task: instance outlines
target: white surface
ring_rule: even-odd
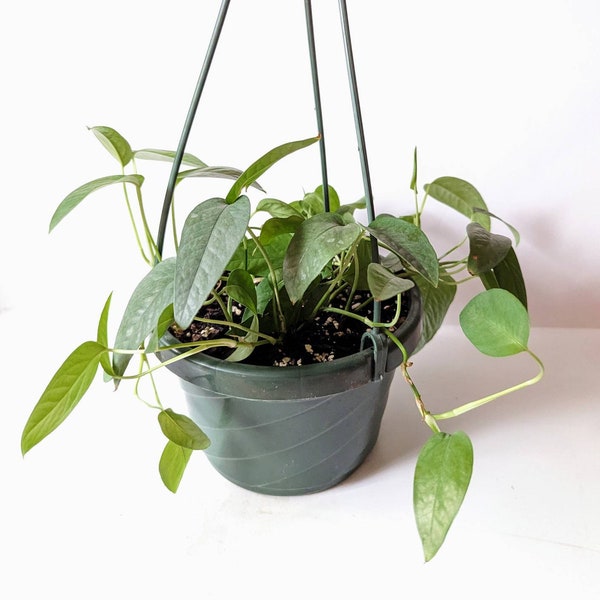
[[[28,414],[54,370],[70,348],[59,342],[56,351],[41,350],[34,340],[21,338],[22,313],[11,310],[0,315],[4,340],[15,341],[20,357],[5,343],[0,346],[4,385],[0,440],[3,481],[0,518],[0,598],[27,600],[41,597],[80,600],[173,597],[292,599],[308,598],[397,598],[416,593],[421,598],[554,598],[597,599],[600,593],[600,457],[597,361],[600,354],[600,330],[535,329],[530,345],[544,360],[548,371],[541,383],[443,424],[448,432],[463,428],[474,442],[475,466],[469,493],[442,549],[431,562],[425,565],[411,511],[411,483],[416,453],[428,434],[400,377],[396,375],[378,443],[366,462],[344,483],[326,492],[304,497],[267,497],[240,489],[218,476],[201,453],[194,455],[176,496],[163,489],[156,468],[163,441],[153,412],[140,403],[125,389],[113,394],[97,380],[92,390],[63,425],[23,459],[19,450],[20,432]],[[500,372],[514,369],[509,384],[532,376],[536,368],[525,356],[497,361],[478,355],[451,325],[416,358],[412,374],[431,410],[441,410],[495,391]],[[161,397],[177,409],[182,392],[168,373],[161,381]],[[449,381],[455,367],[457,382]]]

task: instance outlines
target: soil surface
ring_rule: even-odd
[[[305,322],[289,331],[279,343],[258,346],[249,357],[240,362],[249,364],[271,366],[296,366],[329,361],[359,352],[362,335],[368,329],[359,320],[334,313],[323,312],[310,322]],[[194,321],[187,330],[172,329],[171,333],[182,342],[216,339],[225,334],[228,328],[224,326]],[[389,301],[381,303],[381,322],[390,322],[396,314],[396,303],[394,298]],[[204,308],[198,313],[198,317],[211,320],[224,319],[219,306],[211,305]],[[233,351],[228,348],[214,348],[204,352],[212,356],[224,359]],[[396,327],[404,321],[409,309],[409,295],[404,293],[401,317]],[[368,306],[355,312],[372,319],[372,303]],[[346,296],[338,295],[333,306],[341,308],[346,304]],[[360,292],[353,297],[352,307],[360,306],[364,299]]]

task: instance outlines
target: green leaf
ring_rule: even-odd
[[[133,153],[130,144],[122,135],[112,128],[104,126],[98,126],[89,128],[101,143],[118,162],[124,167],[133,159]]]
[[[417,149],[415,146],[413,156],[413,168],[411,180],[410,185],[410,189],[414,191],[418,190],[417,189],[417,176],[418,172],[417,165]]]
[[[174,322],[173,304],[169,304],[165,309],[159,318],[156,326],[146,344],[146,353],[154,353],[158,351],[160,347],[160,340],[167,330]]]
[[[527,296],[525,283],[517,256],[515,250],[511,248],[504,259],[495,267],[493,271],[499,288],[509,291],[519,299],[525,308],[527,308]]]
[[[391,272],[379,263],[369,263],[367,271],[369,288],[375,300],[383,301],[396,296],[401,293],[415,286],[413,281],[405,278],[399,277]]]
[[[91,384],[97,371],[101,356],[108,350],[105,346],[93,341],[87,341],[82,344],[70,354],[52,378],[29,417],[22,434],[21,447],[23,455],[53,431],[63,422],[86,392]]]
[[[115,338],[115,350],[137,350],[148,336],[154,331],[163,312],[173,301],[174,283],[176,259],[171,257],[157,264],[141,281],[134,290],[126,307]],[[113,356],[113,370],[118,375],[123,375],[131,359],[131,354],[123,354],[115,352]]]
[[[164,484],[171,492],[176,493],[190,458],[193,451],[187,448],[182,447],[170,441],[168,441],[164,449],[159,462],[159,473]]]
[[[182,180],[188,178],[204,177],[237,180],[242,173],[242,171],[233,167],[219,166],[203,166],[190,170],[178,172],[177,179],[178,184]],[[262,192],[266,191],[256,182],[253,182],[247,187],[252,187]]]
[[[438,178],[431,183],[423,186],[428,195],[443,203],[469,218],[471,220],[477,221],[487,229],[490,230],[490,217],[486,214],[487,207],[482,197],[476,188],[471,184],[461,179],[448,176]],[[482,211],[476,211],[473,209],[482,209]]]
[[[401,218],[384,214],[376,217],[367,228],[378,240],[384,244],[395,254],[400,257],[407,266],[418,273],[426,279],[434,286],[438,285],[439,273],[439,265],[436,253],[429,240],[420,228]]]
[[[249,309],[253,314],[257,314],[257,295],[253,277],[249,272],[242,269],[236,269],[229,274],[225,288],[227,293],[233,300],[238,302]]]
[[[477,208],[473,208],[473,214],[481,213],[500,221],[510,230],[513,236],[515,241],[515,245],[518,245],[520,242],[520,235],[517,229],[510,224],[491,212],[481,209]]]
[[[141,149],[133,152],[133,154],[135,159],[141,159],[159,161],[173,162],[176,155],[176,151],[172,151],[157,149]],[[184,153],[182,159],[182,164],[197,167],[207,167],[208,165],[190,153]]]
[[[312,281],[319,275],[330,260],[339,253],[350,248],[362,233],[361,227],[356,223],[350,223],[346,224],[342,216],[336,213],[320,213],[303,222],[298,228],[288,247],[283,266],[283,280],[291,302],[294,303],[300,300]]]
[[[304,195],[303,199],[299,202],[298,206],[302,207],[301,212],[308,217],[317,214],[325,212],[324,188],[321,184],[315,190]],[[340,207],[339,197],[334,187],[328,186],[329,200],[329,212],[336,212]]]
[[[440,280],[437,287],[432,286],[427,280],[417,275],[413,275],[412,277],[419,289],[421,295],[422,311],[422,332],[417,346],[413,352],[414,354],[424,347],[434,336],[441,326],[448,311],[456,295],[457,287],[453,279],[442,270],[440,273]]]
[[[136,175],[120,175],[108,176],[97,179],[87,183],[77,188],[64,198],[55,211],[50,222],[49,231],[52,231],[61,220],[66,216],[90,194],[100,189],[109,185],[130,183],[139,188],[142,184],[144,180],[143,176],[135,174]]]
[[[504,259],[511,248],[511,241],[508,237],[490,232],[478,223],[472,222],[467,225],[467,233],[469,241],[469,253],[467,267],[469,272],[473,275],[478,275],[489,271]]]
[[[462,432],[448,434],[440,432],[432,435],[420,451],[415,470],[413,493],[413,504],[416,521],[424,552],[425,561],[431,560],[442,546],[448,531],[461,506],[470,482],[473,465],[473,450],[471,442],[467,435]]]
[[[110,306],[112,297],[112,292],[106,300],[99,322],[97,332],[97,341],[102,347],[109,348],[108,335],[108,319]],[[112,366],[109,358],[108,353],[103,353],[100,358],[100,363],[104,371],[108,376],[112,376],[113,372]]]
[[[286,234],[293,234],[304,220],[302,217],[296,215],[283,218],[277,217],[269,219],[262,224],[259,240],[264,245],[268,245],[278,236]]]
[[[237,346],[233,353],[225,359],[229,362],[236,362],[241,361],[249,357],[255,349],[255,345],[259,338],[256,332],[259,326],[258,316],[254,315],[250,326],[251,331],[246,334],[243,339],[245,343]]]
[[[300,149],[304,148],[313,144],[320,139],[320,135],[316,137],[287,143],[279,146],[271,150],[256,161],[241,174],[226,196],[226,202],[230,204],[236,201],[244,189],[246,189],[263,174],[275,163],[286,156]]]
[[[183,227],[176,265],[174,304],[175,320],[182,329],[186,329],[190,324],[224,270],[243,238],[250,219],[250,201],[244,195],[231,205],[220,198],[213,198],[205,201],[194,208],[188,216]]]
[[[210,440],[192,419],[184,415],[175,412],[171,409],[167,409],[159,412],[158,417],[159,424],[164,435],[172,442],[182,447],[192,450],[204,450],[210,446]]]
[[[286,202],[272,198],[265,198],[260,200],[256,208],[256,212],[267,212],[273,217],[285,218],[288,217],[302,217],[301,213],[295,208]]]
[[[466,336],[480,352],[492,356],[499,357],[512,355],[527,350],[530,327],[527,311],[521,302],[511,293],[503,289],[495,288],[480,293],[471,299],[459,315],[460,324]]]

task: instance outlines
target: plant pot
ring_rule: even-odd
[[[362,463],[375,445],[394,373],[402,358],[400,350],[382,334],[378,334],[375,341],[356,354],[324,363],[289,367],[268,367],[228,362],[200,354],[169,364],[168,368],[180,378],[191,417],[212,441],[205,453],[210,462],[225,478],[244,488],[269,495],[297,495],[317,492],[332,487],[346,478]],[[420,334],[421,314],[420,296],[416,287],[410,291],[411,305],[406,320],[395,332],[409,353],[415,349]],[[174,350],[160,353],[161,360],[174,356]],[[166,343],[176,343],[167,334]]]

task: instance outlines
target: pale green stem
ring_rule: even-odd
[[[544,366],[541,360],[532,352],[528,349],[524,349],[537,363],[540,369],[536,376],[521,383],[490,395],[475,401],[470,402],[454,409],[440,414],[433,415],[433,418],[438,420],[450,418],[460,415],[479,407],[496,399],[519,390],[536,383],[544,376]]]
[[[128,193],[126,184],[122,183],[125,197],[126,205],[130,220],[133,228],[134,234],[138,248],[144,260],[148,265],[152,266],[153,264],[152,260],[148,258],[143,248],[141,240],[138,229],[136,223]]]

